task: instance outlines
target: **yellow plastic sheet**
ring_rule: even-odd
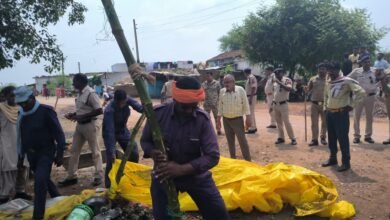
[[[262,212],[273,213],[279,212],[283,207],[283,203],[287,203],[296,208],[295,216],[304,216],[316,214],[322,217],[328,217],[332,219],[345,219],[355,216],[355,210],[353,205],[345,201],[337,202],[338,194],[334,184],[330,179],[325,176],[302,167],[280,163],[276,163],[265,166],[261,166],[247,161],[231,159],[221,157],[219,164],[211,170],[215,182],[221,194],[228,209],[233,210],[239,208],[246,212],[250,212],[254,208]],[[109,175],[111,180],[111,196],[118,194],[126,199],[148,205],[152,204],[150,193],[151,175],[150,177],[151,167],[143,165],[127,162],[124,173],[118,186],[114,180],[120,161],[117,159]],[[196,211],[197,208],[195,204],[187,193],[182,193],[178,195],[182,211]]]
[[[53,205],[45,209],[45,220],[56,220],[65,219],[66,216],[68,216],[75,206],[81,203],[95,194],[95,190],[84,190],[81,194],[77,195],[73,195],[66,198],[53,204]],[[25,211],[21,213],[21,214],[18,218],[14,218],[14,216],[10,213],[1,213],[0,211],[0,219],[4,220],[25,219],[31,219],[32,217],[33,212],[31,211]],[[100,195],[102,194],[97,194]]]

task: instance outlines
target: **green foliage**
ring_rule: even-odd
[[[72,25],[77,23],[80,24],[84,22],[84,14],[87,10],[84,5],[73,0],[52,0],[48,1],[34,0],[1,0],[0,9],[0,69],[12,67],[15,61],[19,60],[23,57],[29,58],[31,63],[39,63],[43,60],[46,61],[45,67],[45,71],[50,72],[60,69],[63,54],[56,42],[56,36],[49,33],[48,28],[49,25],[55,25],[68,11],[68,24]]]
[[[95,75],[94,75],[90,81],[91,86],[95,86],[94,85],[98,86],[102,85],[102,83],[101,78]]]
[[[219,72],[223,75],[232,74],[234,72],[234,68],[233,66],[229,64],[230,65],[227,65]]]
[[[221,48],[229,48],[230,39],[235,39],[234,44],[238,41],[242,49],[251,62],[278,65],[283,65],[291,74],[296,72],[299,68],[301,73],[308,72],[314,72],[316,64],[324,60],[337,60],[341,61],[344,53],[349,52],[355,47],[366,46],[372,54],[375,51],[377,43],[388,31],[387,27],[378,29],[370,22],[369,14],[363,9],[358,9],[348,10],[342,7],[338,0],[277,0],[274,6],[268,8],[262,7],[255,13],[251,13],[245,20],[243,25],[239,27],[235,27],[225,36],[220,39],[221,43]]]
[[[66,76],[60,75],[58,75],[51,78],[51,79],[47,81],[47,87],[49,90],[51,95],[54,95],[56,87],[58,87],[64,84],[65,91],[66,90],[71,90],[72,88],[72,82],[70,78]]]
[[[237,50],[241,49],[241,46],[240,41],[242,37],[242,32],[240,27],[235,25],[232,30],[229,31],[227,35],[225,35],[218,39],[218,40],[220,43],[220,50],[225,52],[230,51]]]

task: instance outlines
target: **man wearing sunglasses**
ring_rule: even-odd
[[[373,131],[372,124],[373,126],[373,112],[376,92],[378,87],[376,81],[375,72],[375,68],[371,67],[370,56],[365,56],[360,58],[360,64],[363,66],[355,69],[347,76],[359,82],[360,86],[365,90],[366,94],[364,101],[358,104],[354,110],[354,136],[353,143],[360,143],[360,137],[361,139],[360,130],[360,119],[363,109],[365,109],[366,119],[366,128],[365,132],[364,141],[371,143],[375,143],[371,136]]]

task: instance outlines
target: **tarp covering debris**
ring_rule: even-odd
[[[338,194],[334,184],[328,177],[302,167],[280,163],[275,163],[264,166],[242,160],[229,159],[221,157],[219,164],[211,170],[215,181],[228,209],[233,210],[239,208],[246,212],[250,212],[254,208],[262,212],[273,213],[278,213],[283,207],[283,203],[287,203],[296,208],[296,216],[316,215],[333,219],[346,219],[355,215],[355,211],[354,207],[351,203],[344,201],[337,202]],[[118,186],[114,180],[114,178],[120,163],[118,159],[110,172],[111,186],[110,193],[117,194],[129,200],[148,205],[152,204],[150,193],[151,176],[150,175],[152,168],[144,165],[127,162],[124,174]],[[179,194],[180,207],[182,211],[196,211],[197,208],[195,204],[187,193]]]

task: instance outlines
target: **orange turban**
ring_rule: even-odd
[[[172,98],[181,103],[193,103],[203,101],[205,98],[205,93],[203,88],[197,89],[181,89],[176,87],[176,81],[174,81],[172,87]]]

